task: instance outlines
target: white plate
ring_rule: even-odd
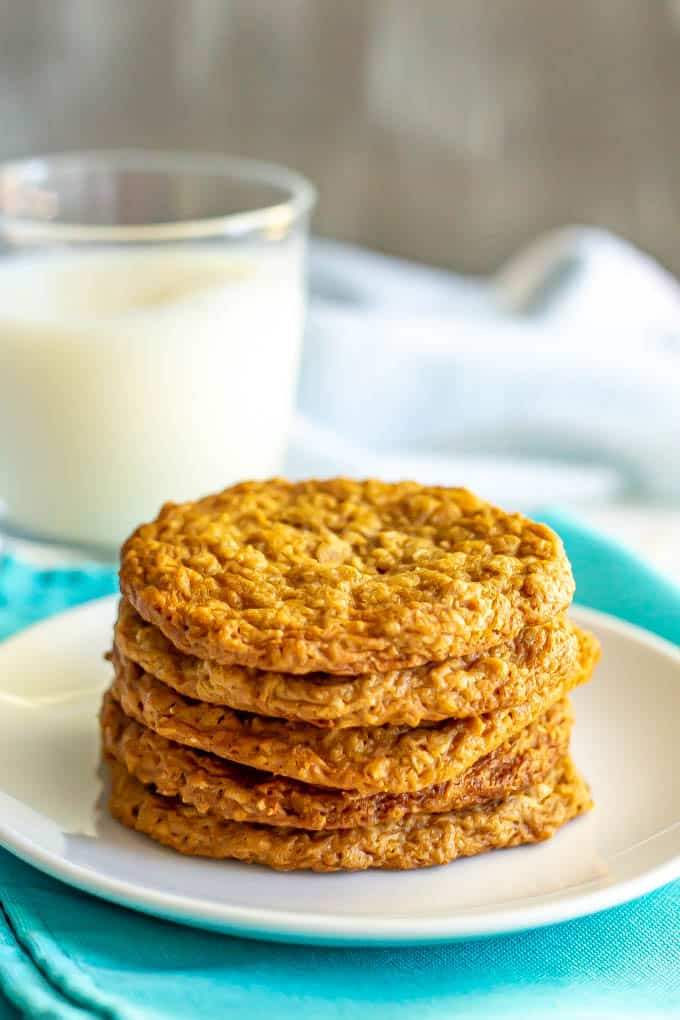
[[[576,609],[573,616],[598,634],[604,647],[595,681],[575,694],[577,721],[573,744],[574,757],[592,784],[597,808],[542,845],[498,852],[436,868],[407,873],[367,872],[351,875],[278,874],[255,866],[184,858],[113,822],[102,808],[96,716],[100,694],[109,681],[110,668],[101,655],[109,644],[115,601],[108,597],[52,619],[0,645],[0,842],[23,859],[63,881],[107,899],[180,922],[250,936],[290,941],[364,944],[417,943],[509,932],[576,917],[631,899],[680,875],[680,756],[677,724],[680,717],[680,651],[643,631],[597,613]]]

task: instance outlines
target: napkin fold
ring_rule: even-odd
[[[310,251],[310,304],[301,371],[297,420],[290,452],[290,474],[347,472],[391,479],[406,476],[450,485],[464,478],[484,496],[504,504],[518,504],[528,491],[534,503],[549,501],[574,506],[623,498],[663,501],[680,501],[680,418],[677,412],[677,380],[680,373],[680,285],[658,262],[602,229],[572,227],[550,233],[514,256],[494,277],[471,278],[326,241],[313,240]]]
[[[279,1020],[448,1020],[452,1018],[541,1018],[674,1017],[680,1013],[680,881],[638,900],[591,917],[525,933],[440,946],[379,949],[320,948],[255,942],[184,928],[120,908],[75,891],[0,851],[0,987],[6,999],[0,1006],[0,1020],[21,1014],[38,1020],[82,1020],[90,1017],[132,1020],[274,1017]],[[537,514],[562,534],[576,574],[578,601],[629,620],[680,644],[680,592],[627,552],[556,513]],[[82,589],[67,575],[64,589],[72,603],[114,584],[113,574],[84,572]],[[11,613],[13,564],[5,563],[0,575],[0,628],[20,623]],[[49,588],[59,589],[59,572],[50,571]],[[45,589],[36,575],[35,590],[39,598]]]

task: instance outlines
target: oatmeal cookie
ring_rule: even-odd
[[[463,489],[342,479],[296,483],[278,480],[243,483],[194,502],[164,505],[155,521],[138,528],[122,547],[120,588],[142,617],[159,627],[179,650],[206,659],[292,673],[326,672],[351,675],[402,668],[477,653],[511,638],[528,625],[545,622],[566,609],[575,590],[571,570],[559,538],[548,527],[499,510]]]
[[[542,781],[559,760],[567,754],[573,715],[568,699],[559,702],[517,736],[474,764],[457,779],[408,794],[378,794],[369,796],[309,786],[297,781],[248,768],[168,740],[127,717],[108,693],[104,699],[100,718],[104,756],[116,761],[143,784],[154,786],[158,793],[194,806],[200,814],[209,814],[228,820],[315,830],[364,827],[399,822],[406,814],[447,812],[505,798]]]
[[[259,769],[315,785],[368,793],[413,791],[456,778],[479,759],[519,732],[564,697],[569,690],[590,678],[598,652],[597,640],[580,631],[580,667],[566,679],[545,691],[530,696],[524,704],[474,717],[413,728],[393,726],[346,729],[319,729],[308,724],[252,715],[187,699],[148,674],[114,648],[112,655],[116,675],[110,691],[127,715],[168,739]]]
[[[550,838],[562,824],[593,806],[587,785],[567,757],[540,783],[507,799],[456,812],[409,815],[396,826],[388,825],[314,832],[292,828],[280,828],[224,820],[212,815],[203,815],[177,798],[166,798],[142,784],[117,763],[112,764],[111,814],[122,823],[184,854],[264,864],[279,871],[309,869],[319,872],[354,871],[370,868],[407,869],[437,865],[490,850],[537,842]]]
[[[142,619],[127,600],[122,599],[115,629],[115,643],[120,652],[175,690],[197,700],[259,714],[306,722],[317,726],[336,727],[378,726],[383,724],[416,726],[423,722],[477,715],[524,702],[530,694],[554,685],[577,666],[578,644],[574,626],[562,615],[544,624],[527,627],[504,645],[470,656],[381,673],[369,673],[354,677],[337,677],[327,673],[312,673],[301,676],[203,660],[178,651],[158,628]]]

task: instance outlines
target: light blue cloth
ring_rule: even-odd
[[[72,890],[0,851],[0,986],[9,1000],[32,1018],[67,1020],[104,1016],[119,1020],[212,1018],[279,1020],[441,1020],[502,1016],[505,1020],[543,1018],[670,1017],[680,1015],[680,881],[641,899],[592,917],[518,935],[448,945],[405,949],[326,949],[252,942],[183,928],[113,906]],[[621,549],[552,513],[542,515],[562,533],[576,573],[579,602],[623,617],[680,643],[680,592]],[[82,589],[72,575],[66,578],[70,602],[113,587],[113,576],[100,573],[84,575]],[[34,583],[28,617],[57,608],[58,575],[50,575],[49,584]],[[0,629],[21,622],[12,614],[14,565],[6,564],[0,576]],[[0,1020],[15,1016],[7,1004]]]
[[[301,475],[331,471],[393,479],[407,476],[439,484],[465,484],[501,505],[517,506],[532,492],[534,504],[549,501],[565,506],[633,497],[651,501],[680,500],[680,419],[677,413],[677,380],[680,373],[680,286],[659,264],[618,237],[592,228],[566,228],[535,240],[493,277],[476,279],[315,238],[310,248],[310,301],[289,473]]]

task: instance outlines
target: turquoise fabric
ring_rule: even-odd
[[[0,640],[27,626],[55,613],[80,603],[112,593],[117,589],[114,570],[93,564],[85,567],[59,570],[49,569],[38,570],[31,566],[8,556],[0,556]]]
[[[6,997],[0,1004],[0,1020],[21,1014],[43,1020],[79,1020],[86,1017],[109,1017],[118,1020],[214,1018],[292,1020],[379,1020],[473,1018],[583,1018],[680,1016],[680,881],[634,902],[588,918],[522,934],[449,945],[400,949],[327,949],[256,942],[206,933],[158,921],[71,890],[0,851],[0,986]],[[542,515],[562,533],[576,572],[579,602],[623,617],[680,644],[680,592],[618,547],[554,513]],[[46,581],[14,563],[5,563],[0,576],[0,632],[7,633],[27,620],[114,588],[114,576],[102,570],[50,574]]]

